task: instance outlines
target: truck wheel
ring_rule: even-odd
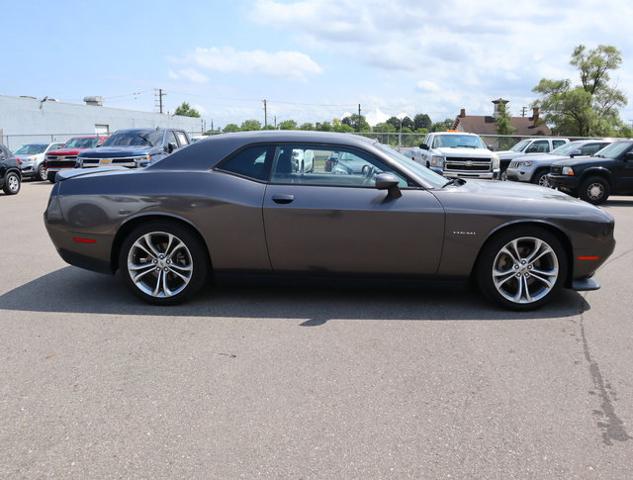
[[[610,186],[607,180],[602,177],[590,177],[582,183],[579,189],[579,194],[580,198],[592,204],[597,205],[604,203],[610,195]]]

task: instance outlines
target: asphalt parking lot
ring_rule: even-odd
[[[568,291],[548,307],[533,313],[512,313],[492,307],[466,289],[444,287],[385,291],[264,286],[210,288],[192,303],[172,308],[151,307],[134,299],[117,279],[67,266],[54,252],[41,218],[50,188],[49,183],[26,183],[18,196],[0,196],[0,360],[0,478],[197,478],[201,479],[266,478],[413,478],[490,479],[533,478],[631,479],[633,456],[633,197],[616,197],[605,207],[616,217],[616,251],[597,276],[604,288],[584,295]]]

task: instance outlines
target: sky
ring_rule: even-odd
[[[171,112],[184,100],[199,110],[210,128],[254,118],[264,122],[263,99],[267,99],[269,122],[293,119],[302,122],[327,121],[361,109],[372,125],[393,115],[427,113],[436,121],[453,117],[464,107],[468,114],[491,114],[491,100],[500,97],[508,99],[510,112],[516,116],[535,99],[532,89],[542,77],[579,79],[568,61],[575,45],[612,44],[621,50],[625,62],[611,79],[633,101],[633,38],[630,34],[633,4],[630,0],[551,0],[547,1],[467,0],[339,0],[133,1],[110,0],[104,3],[76,1],[44,2],[0,0],[4,43],[0,94],[50,97],[79,104],[88,95],[103,95],[106,106],[148,111],[155,110],[155,88],[166,90],[165,107]],[[633,104],[621,111],[623,121],[633,122]]]

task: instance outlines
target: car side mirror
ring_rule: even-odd
[[[384,172],[379,174],[375,176],[375,188],[379,190],[388,190],[388,197],[394,198],[398,198],[402,195],[398,185],[399,185],[399,179],[393,174],[388,172]]]
[[[570,157],[573,158],[577,156],[578,156],[582,155],[582,151],[580,149],[576,149],[571,152],[570,153]]]
[[[167,145],[166,149],[167,153],[172,153],[177,148],[175,144],[171,142],[170,141]]]
[[[490,151],[494,151],[494,146],[492,144],[488,144],[486,145],[487,147]]]
[[[429,146],[428,145],[423,143],[424,144],[420,144],[420,149],[425,150],[429,150]]]

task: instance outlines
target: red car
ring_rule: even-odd
[[[76,163],[77,157],[80,152],[89,149],[102,145],[108,137],[106,136],[95,136],[84,136],[74,137],[68,140],[60,150],[48,151],[44,164],[47,174],[47,178],[51,183],[55,183],[55,177],[58,171],[64,169],[74,168]]]

